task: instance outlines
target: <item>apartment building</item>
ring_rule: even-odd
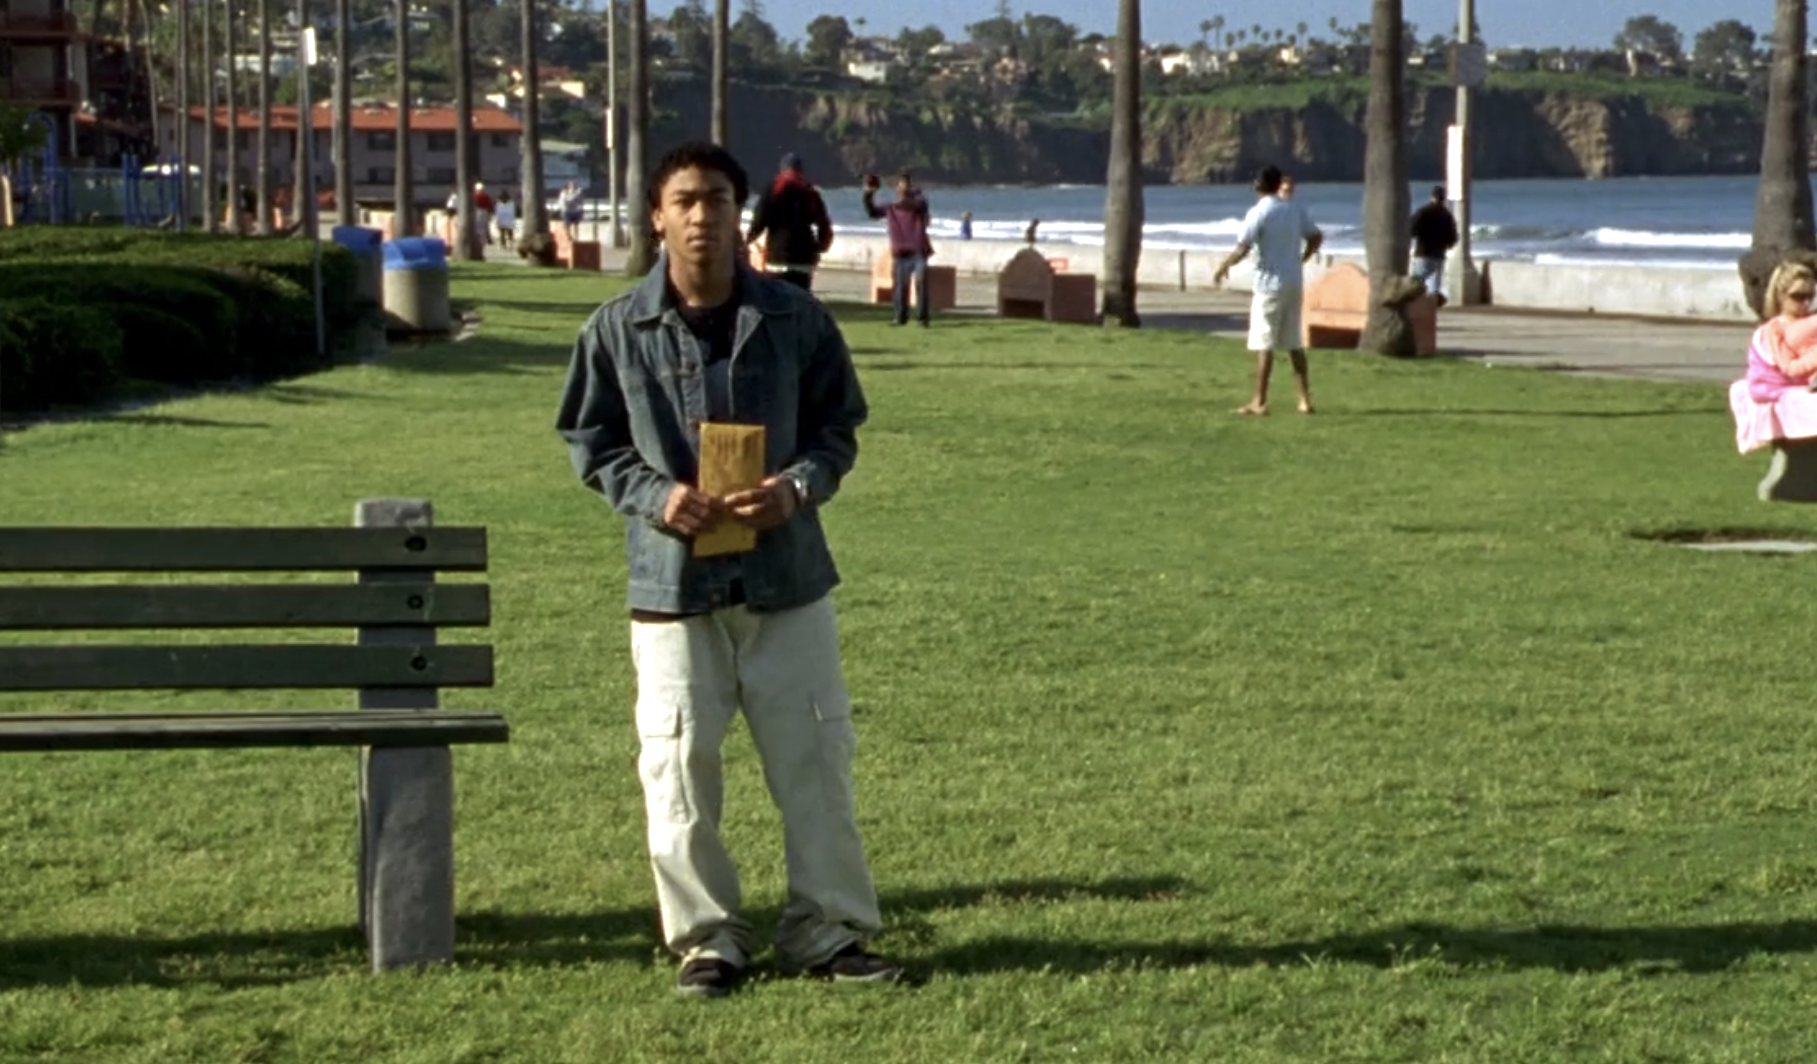
[[[364,205],[389,207],[394,193],[397,112],[391,103],[361,103],[352,109],[350,156],[356,201]],[[417,207],[441,206],[455,186],[456,115],[453,106],[416,106],[410,112],[410,154]],[[494,188],[514,189],[520,180],[522,127],[518,120],[500,108],[475,106],[470,132],[476,178]],[[251,182],[257,167],[257,108],[239,108],[231,150],[227,142],[227,112],[217,107],[214,116],[216,162],[223,179],[230,154],[242,182]],[[272,107],[272,180],[278,188],[294,183],[299,117],[296,106]],[[321,191],[334,188],[333,107],[325,102],[310,109],[314,186]],[[184,125],[189,137],[188,152],[192,165],[201,165],[209,113],[206,107],[196,107]],[[169,121],[162,130],[164,159],[177,158],[177,122]]]
[[[60,145],[65,155],[72,150],[75,132],[74,116],[86,94],[81,83],[87,72],[84,39],[75,16],[64,0],[0,0],[0,99],[50,114],[58,123]]]

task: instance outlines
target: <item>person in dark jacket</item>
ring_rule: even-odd
[[[767,233],[765,264],[768,269],[804,289],[811,290],[813,272],[820,258],[832,245],[833,229],[824,201],[818,191],[804,178],[800,159],[792,153],[783,157],[780,170],[770,187],[762,193],[753,209],[751,225],[746,235],[747,246]]]
[[[1442,289],[1446,254],[1460,242],[1456,220],[1446,205],[1446,189],[1442,186],[1434,186],[1430,201],[1413,214],[1410,225],[1414,245],[1412,278],[1423,282],[1441,307],[1448,301]]]

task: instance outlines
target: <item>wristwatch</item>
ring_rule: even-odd
[[[789,471],[784,473],[785,478],[792,486],[796,494],[797,508],[805,507],[811,500],[807,479],[800,471]]]

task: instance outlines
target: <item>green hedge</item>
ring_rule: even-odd
[[[0,405],[18,411],[105,400],[132,379],[181,384],[240,379],[264,380],[310,372],[330,362],[316,354],[311,245],[306,240],[255,239],[123,229],[35,226],[0,231]],[[321,262],[329,352],[339,349],[357,321],[355,261],[343,248],[324,242]]]

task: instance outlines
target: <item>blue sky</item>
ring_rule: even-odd
[[[1772,25],[1772,0],[1586,0],[1476,0],[1477,20],[1490,46],[1606,46],[1630,16],[1654,13],[1683,31],[1687,48],[1696,32],[1719,18],[1737,18],[1764,33]],[[1226,0],[1220,3],[1188,3],[1181,0],[1149,0],[1144,5],[1144,38],[1187,43],[1197,38],[1200,21],[1222,14],[1228,28],[1260,25],[1293,31],[1299,21],[1322,33],[1332,16],[1352,24],[1368,18],[1368,0]],[[808,21],[822,13],[842,14],[849,20],[866,18],[865,32],[895,33],[906,21],[914,25],[937,24],[952,37],[962,35],[962,27],[994,11],[994,0],[917,0],[909,5],[896,0],[763,0],[765,15],[787,37],[800,38]],[[1012,2],[1012,11],[1057,15],[1090,32],[1114,32],[1115,0],[1038,0],[1034,3]],[[1457,17],[1459,4],[1445,0],[1404,0],[1405,17],[1416,24],[1422,37],[1449,32]],[[652,15],[667,13],[674,0],[650,0]]]

